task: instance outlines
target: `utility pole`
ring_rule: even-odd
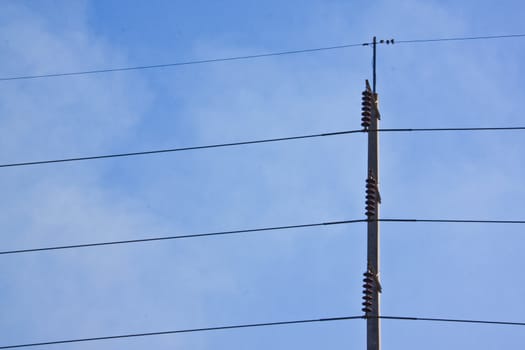
[[[372,90],[367,79],[366,88],[363,92],[362,109],[362,125],[367,132],[368,136],[368,175],[366,181],[366,213],[368,221],[367,230],[367,269],[364,274],[363,285],[364,290],[363,301],[363,310],[367,324],[367,350],[380,350],[380,301],[381,285],[379,279],[379,208],[380,201],[379,186],[379,179],[378,130],[380,115],[378,105],[378,96],[376,92],[376,37],[374,37],[372,42],[373,48],[373,75]]]

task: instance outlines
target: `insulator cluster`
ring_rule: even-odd
[[[365,213],[368,218],[371,219],[376,215],[377,210],[378,196],[379,196],[378,192],[376,179],[370,174],[366,180],[366,205],[365,207],[366,211]]]
[[[373,97],[373,93],[368,89],[367,89],[363,91],[362,96],[362,119],[361,117],[362,122],[361,124],[363,128],[369,128],[371,124],[372,116],[372,110],[374,101]]]
[[[373,298],[373,287],[375,282],[374,278],[374,274],[369,270],[368,270],[363,274],[364,276],[363,283],[363,300],[362,304],[363,306],[362,311],[366,313],[370,313],[372,312]]]
[[[395,42],[393,38],[392,39],[382,40],[379,41],[379,43],[384,44],[384,43],[389,44],[394,44],[394,42]]]

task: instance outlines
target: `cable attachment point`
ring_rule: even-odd
[[[371,172],[370,172],[366,181],[366,199],[365,204],[366,204],[365,208],[366,212],[365,213],[369,220],[375,219],[373,218],[376,217],[378,204],[381,203],[381,200],[376,179]]]
[[[371,127],[372,118],[376,118],[380,119],[380,116],[378,106],[378,94],[373,93],[368,80],[366,80],[366,89],[362,93],[362,113],[361,124],[363,128],[368,129]]]

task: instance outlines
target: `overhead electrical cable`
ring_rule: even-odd
[[[506,325],[521,326],[525,326],[525,322],[498,321],[483,320],[461,319],[439,318],[414,317],[394,316],[379,316],[380,319],[395,320],[420,321],[440,322],[463,323],[481,324],[496,325]]]
[[[367,222],[371,220],[365,219],[356,219],[354,220],[344,220],[313,223],[258,228],[201,233],[181,235],[156,237],[115,241],[100,242],[80,244],[65,245],[46,247],[21,249],[0,251],[0,255],[18,254],[58,250],[72,249],[93,247],[115,245],[150,242],[159,241],[205,237],[220,236],[251,233],[267,231],[271,231],[295,229],[336,225],[340,225]],[[471,224],[475,223],[482,224],[525,224],[525,220],[487,220],[465,219],[392,219],[386,218],[384,219],[379,219],[380,222],[415,223],[467,223]]]
[[[0,81],[9,81],[59,77],[88,75],[106,73],[142,70],[186,66],[192,65],[233,61],[254,59],[278,56],[290,55],[343,49],[347,48],[372,45],[371,41],[362,43],[354,43],[331,46],[272,52],[257,54],[206,59],[175,62],[159,64],[143,65],[88,70],[41,74],[33,74],[14,76],[0,77]],[[510,34],[506,35],[471,36],[467,37],[432,38],[428,39],[399,40],[395,40],[395,43],[403,44],[414,43],[445,42],[456,41],[479,40],[507,39],[512,38],[520,38],[525,37],[525,34]],[[382,41],[377,44],[382,44]]]
[[[395,40],[395,43],[420,43],[441,42],[460,41],[481,40],[504,39],[517,38],[521,38],[525,37],[525,34],[510,34],[506,35],[500,35],[478,36],[456,37],[443,38],[425,39],[399,40]]]
[[[86,338],[82,338],[52,341],[40,342],[14,345],[0,346],[0,349],[9,349],[50,345],[66,344],[73,343],[88,342],[119,339],[126,338],[132,338],[152,336],[168,335],[186,333],[205,332],[249,328],[264,327],[311,323],[340,321],[362,319],[364,316],[345,316],[341,317],[322,318],[314,319],[308,319],[284,321],[260,323],[242,324],[212,327],[176,330],[144,333],[134,333],[130,334],[106,336]]]
[[[335,136],[360,133],[364,133],[375,130],[359,129],[313,134],[284,137],[244,141],[206,145],[175,148],[153,150],[133,152],[78,157],[47,160],[32,161],[0,164],[0,168],[15,167],[35,165],[39,165],[57,163],[74,162],[92,160],[97,160],[111,158],[127,157],[167,153],[189,151],[218,148],[240,146],[256,144],[279,142],[330,136]],[[512,131],[525,130],[525,126],[517,126],[515,127],[476,127],[454,128],[385,128],[377,130],[379,132],[435,132],[460,131]]]
[[[436,128],[383,128],[375,130],[368,130],[371,131],[376,131],[385,133],[386,132],[435,132],[458,131],[512,131],[525,130],[525,126],[515,126],[513,127],[458,127]]]
[[[352,44],[346,44],[340,45],[284,51],[257,54],[207,59],[176,62],[161,64],[121,67],[91,70],[57,73],[41,74],[5,77],[0,78],[0,81],[25,80],[33,79],[59,77],[84,75],[128,71],[163,68],[183,66],[202,64],[223,62],[253,59],[278,56],[300,54],[342,49],[366,45],[366,43]]]
[[[324,222],[318,223],[298,224],[294,225],[278,226],[237,230],[223,231],[182,235],[157,237],[138,239],[115,241],[71,245],[67,245],[48,247],[23,249],[4,251],[0,251],[0,255],[16,254],[25,253],[68,249],[92,247],[100,246],[139,243],[168,240],[183,239],[202,237],[219,236],[252,233],[266,231],[286,230],[313,227],[337,225],[365,222],[368,220],[366,219],[360,219],[356,220],[348,220]]]
[[[58,159],[13,163],[0,164],[0,168],[47,164],[54,163],[72,162],[81,161],[103,159],[110,158],[125,157],[166,153],[187,151],[207,149],[227,147],[266,143],[278,142],[295,140],[331,136],[335,136],[363,132],[363,130],[349,130],[347,131],[343,131],[315,134],[303,135],[287,137],[264,139],[216,144],[175,148],[154,150],[134,152],[112,154]]]
[[[185,329],[153,332],[135,333],[117,335],[82,338],[60,340],[30,343],[0,346],[0,349],[9,349],[50,345],[68,344],[73,343],[101,341],[129,338],[168,335],[186,333],[205,332],[227,330],[262,327],[266,327],[286,325],[341,321],[363,319],[370,318],[370,316],[359,315],[361,316],[348,316],[324,318],[312,319],[306,319],[286,321],[242,324],[201,328]],[[499,321],[463,319],[441,318],[413,317],[399,316],[380,316],[377,318],[388,320],[419,321],[458,323],[480,324],[493,325],[518,326],[525,326],[525,322]]]
[[[469,223],[490,224],[525,224],[525,220],[491,220],[469,219],[397,219],[395,218],[391,219],[387,218],[382,218],[377,221],[384,222],[398,222],[409,223],[413,222],[428,223]]]

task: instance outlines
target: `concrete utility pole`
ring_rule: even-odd
[[[363,93],[362,110],[362,125],[368,132],[368,176],[366,180],[366,213],[368,221],[367,232],[367,270],[364,274],[364,283],[363,310],[365,313],[367,324],[367,350],[380,350],[380,297],[381,287],[379,279],[379,211],[380,197],[378,185],[379,181],[378,129],[380,116],[378,106],[378,96],[376,93],[376,37],[373,37],[373,88],[371,89],[367,79],[366,84],[366,89]]]

